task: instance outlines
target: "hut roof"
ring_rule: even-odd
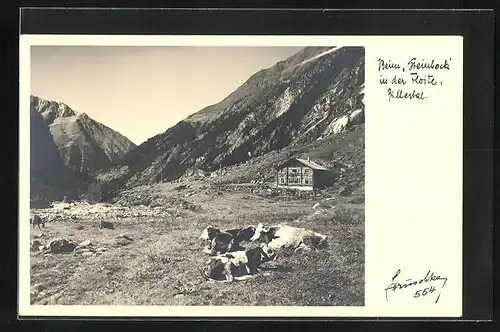
[[[309,160],[307,160],[296,158],[296,160],[308,167],[312,168],[313,169],[322,170],[326,170],[328,169],[320,165],[313,161]]]
[[[296,158],[292,158],[280,164],[277,168],[281,168],[287,165],[290,161],[295,160],[307,167],[317,170],[328,170],[328,169],[324,167],[313,161],[304,159]]]

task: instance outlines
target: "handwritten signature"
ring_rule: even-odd
[[[389,299],[388,294],[390,291],[395,292],[399,290],[413,288],[420,288],[417,286],[425,286],[432,282],[439,281],[443,282],[441,289],[445,287],[448,278],[437,275],[429,269],[425,275],[422,279],[412,280],[411,278],[407,279],[402,283],[396,280],[402,271],[399,268],[392,278],[392,282],[385,289],[386,301],[388,302]],[[432,293],[436,290],[434,286],[430,286],[415,292],[414,297],[415,298],[422,296],[426,296],[427,294]],[[438,303],[441,293],[440,291],[434,303]]]

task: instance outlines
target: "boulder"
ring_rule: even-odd
[[[43,245],[42,244],[39,240],[32,240],[30,244],[30,246],[32,251],[36,250]]]
[[[90,245],[91,245],[91,240],[89,239],[87,240],[82,242],[77,246],[83,248],[84,248]]]
[[[66,239],[58,239],[51,241],[48,245],[48,247],[51,253],[56,253],[54,254],[63,253],[68,253],[74,251],[74,249],[78,246],[73,242],[72,242]]]
[[[174,187],[175,188],[173,189],[178,191],[187,189],[189,186],[190,185],[181,185]]]
[[[121,234],[116,237],[119,239],[124,239],[130,241],[134,241],[131,237],[125,234]]]
[[[115,228],[113,223],[106,221],[100,221],[99,227],[102,229],[104,228],[105,229],[113,229]]]
[[[348,196],[352,193],[351,192],[350,188],[346,187],[340,187],[338,191],[338,195],[343,196]]]
[[[37,283],[39,284],[36,284],[32,286],[32,290],[39,292],[42,291],[46,289],[46,286],[43,284]]]

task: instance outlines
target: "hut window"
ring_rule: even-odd
[[[310,169],[308,168],[304,168],[303,170],[303,174],[306,175],[308,175],[310,172],[309,173]]]
[[[310,183],[309,179],[304,179],[304,183],[306,184],[310,184]]]

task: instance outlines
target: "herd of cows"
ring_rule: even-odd
[[[295,252],[299,250],[318,250],[326,247],[328,237],[312,230],[281,224],[282,225],[266,226],[260,223],[256,226],[251,225],[245,228],[238,228],[223,231],[212,226],[207,226],[199,237],[208,243],[202,251],[210,255],[202,271],[203,278],[208,281],[231,282],[238,280],[244,280],[257,274],[260,266],[264,263],[277,259],[277,250],[284,248],[292,248]],[[45,227],[45,221],[37,214],[31,216],[30,221],[33,227]],[[109,222],[100,221],[99,228],[114,229],[114,225]],[[258,244],[251,246],[252,242]],[[247,244],[247,249],[242,245]]]
[[[301,250],[318,250],[327,247],[327,236],[318,233],[311,230],[285,225],[265,226],[260,222],[256,227],[251,225],[246,228],[233,229],[222,231],[212,226],[206,227],[199,238],[209,242],[203,251],[210,256],[202,271],[203,278],[208,281],[229,282],[246,279],[255,275],[258,271],[259,266],[266,262],[277,260],[277,250],[284,248],[292,248],[296,251]],[[254,242],[258,243],[258,247],[246,248],[241,244]]]

